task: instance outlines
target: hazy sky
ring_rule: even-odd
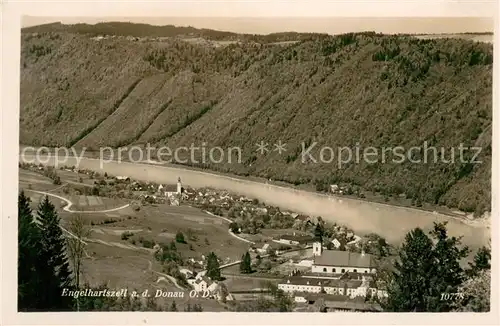
[[[449,17],[443,18],[426,17],[422,18],[350,18],[322,17],[307,18],[303,17],[291,18],[274,17],[270,18],[237,18],[225,17],[221,18],[209,17],[152,17],[148,18],[134,17],[98,17],[94,18],[88,17],[33,17],[23,16],[22,26],[30,26],[55,22],[60,22],[68,24],[81,23],[88,23],[92,24],[105,21],[118,21],[144,23],[155,25],[165,25],[170,24],[178,26],[191,26],[199,28],[205,28],[243,33],[263,34],[288,31],[305,32],[316,32],[334,34],[339,33],[365,31],[373,31],[385,33],[450,33],[473,32],[494,32],[494,20],[489,18],[453,18]]]

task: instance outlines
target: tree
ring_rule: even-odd
[[[450,307],[451,301],[440,299],[441,293],[457,293],[459,287],[466,278],[465,271],[460,265],[460,261],[468,255],[470,251],[467,246],[460,248],[461,244],[460,238],[452,237],[447,235],[446,223],[434,223],[434,228],[430,233],[436,243],[433,250],[433,268],[430,279],[430,287],[434,292],[429,301],[429,311],[437,312],[450,311]]]
[[[230,223],[229,227],[231,231],[231,232],[235,233],[239,233],[239,225],[235,222],[231,222],[233,223]]]
[[[247,251],[246,253],[242,255],[242,258],[240,264],[240,272],[243,273],[251,273],[252,271],[251,262],[251,258],[249,252]]]
[[[176,242],[181,243],[186,243],[183,233],[179,231],[178,233],[177,231],[176,238]]]
[[[314,232],[314,236],[316,241],[318,241],[322,243],[324,232],[324,226],[322,223],[318,222],[316,225]]]
[[[40,232],[34,221],[30,205],[30,199],[21,191],[18,197],[18,311],[38,310],[42,306],[37,294],[43,291],[42,283],[38,282],[39,278],[37,276],[43,266],[39,258],[38,253],[40,242]]]
[[[272,249],[270,249],[269,254],[269,259],[272,261],[276,261],[277,259],[277,257],[276,250]]]
[[[69,230],[74,236],[68,238],[66,242],[67,244],[68,254],[72,265],[72,269],[75,280],[75,287],[80,289],[80,280],[82,260],[85,254],[85,246],[86,244],[83,239],[89,237],[91,232],[81,215],[77,215],[76,217],[72,219],[70,223]],[[77,311],[79,311],[79,303],[80,301],[78,297],[76,300],[77,307]]]
[[[177,312],[178,311],[177,306],[175,301],[176,300],[172,301],[172,303],[170,307],[170,311],[175,312]]]
[[[490,284],[491,280],[491,271],[488,269],[484,269],[479,271],[471,278],[466,280],[459,288],[458,292],[459,296],[452,303],[453,307],[453,311],[470,312],[490,312],[490,298],[491,288]]]
[[[326,313],[327,311],[327,307],[325,303],[325,299],[321,297],[319,299],[315,301],[314,306],[315,311],[318,312]]]
[[[61,293],[64,288],[69,290],[73,289],[73,282],[65,250],[65,241],[59,224],[60,220],[55,208],[46,196],[40,203],[37,212],[39,222],[40,220],[41,236],[41,246],[39,254],[41,259],[45,261],[47,268],[44,272],[39,273],[40,281],[44,283],[47,288],[45,292],[38,294],[45,304],[48,311],[59,311],[72,310],[73,306],[73,299],[69,296],[62,296]]]
[[[273,297],[273,302],[279,312],[291,312],[293,307],[293,301],[291,297],[286,293],[282,290],[278,288],[276,284],[268,283],[268,288],[270,292]]]
[[[218,292],[218,298],[222,303],[226,303],[227,302],[227,298],[229,295],[230,294],[226,284],[222,283],[219,283]]]
[[[474,259],[472,263],[469,262],[470,269],[467,270],[467,274],[470,278],[471,277],[477,276],[480,271],[486,270],[490,270],[491,268],[491,262],[490,264],[491,256],[491,250],[483,245],[476,253],[474,257]]]
[[[258,266],[262,263],[262,258],[258,253],[256,257],[256,261],[255,265]]]
[[[263,271],[267,271],[271,270],[272,266],[271,262],[267,259],[265,260],[259,265],[261,270]]]
[[[220,265],[218,259],[218,258],[214,252],[210,252],[207,257],[206,270],[206,276],[210,278],[212,280],[217,281],[221,280],[220,269]]]
[[[468,247],[460,248],[460,239],[455,237],[448,237],[446,229],[446,223],[435,223],[433,229],[430,233],[435,243],[418,227],[407,234],[399,253],[399,258],[395,265],[395,270],[392,274],[388,288],[388,298],[384,305],[387,310],[397,312],[442,312],[451,310],[450,301],[441,300],[441,293],[456,293],[463,280],[465,274],[459,263],[462,258],[467,257]]]

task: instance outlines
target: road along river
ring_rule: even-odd
[[[448,221],[448,230],[450,235],[457,236],[463,236],[463,243],[474,249],[486,244],[490,237],[490,229],[482,223],[473,224],[451,216],[409,208],[388,205],[347,198],[337,197],[268,184],[199,171],[158,165],[124,162],[114,162],[104,163],[101,169],[99,159],[81,158],[77,168],[92,170],[116,176],[127,176],[133,179],[158,183],[165,183],[174,184],[179,176],[184,184],[195,188],[204,187],[211,187],[226,190],[230,192],[257,199],[270,205],[277,206],[285,210],[290,210],[312,216],[322,216],[325,220],[347,226],[361,234],[373,232],[382,236],[392,243],[400,243],[408,231],[416,227],[420,227],[425,230],[430,229],[435,221]],[[54,157],[34,156],[25,153],[23,161],[27,162],[54,165]],[[68,166],[77,165],[77,159],[69,156],[64,164]]]

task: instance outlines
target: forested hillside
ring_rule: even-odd
[[[175,32],[175,27],[169,27],[170,34],[155,32],[148,38],[142,32],[127,38],[133,28],[125,24],[95,30],[57,25],[24,30],[22,35],[20,140],[22,144],[57,146],[84,146],[91,148],[144,144],[176,146],[207,143],[207,147],[241,146],[243,160],[242,164],[207,164],[199,167],[225,172],[264,177],[296,184],[314,184],[317,190],[326,190],[328,184],[347,184],[354,194],[367,190],[389,197],[407,196],[417,206],[424,202],[458,208],[465,211],[481,213],[490,208],[492,93],[492,45],[456,39],[421,40],[408,36],[389,36],[372,33],[347,34],[336,36],[288,33],[265,36],[241,36],[231,33],[188,29]],[[479,158],[483,164],[460,163],[458,150],[454,152],[455,163],[417,164],[406,161],[400,164],[352,162],[339,168],[334,164],[304,164],[300,157],[301,144],[318,142],[318,146],[405,147],[422,146],[425,140],[431,146],[445,149],[445,159],[450,160],[450,147],[475,146],[484,148]],[[286,154],[257,155],[255,144],[264,141],[272,144],[281,141],[287,144]],[[316,148],[311,154],[318,157]]]

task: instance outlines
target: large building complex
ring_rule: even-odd
[[[351,298],[370,295],[375,296],[386,296],[385,291],[379,291],[372,277],[376,274],[376,270],[373,258],[370,254],[345,251],[329,250],[323,251],[321,243],[317,242],[313,244],[313,252],[314,258],[310,272],[295,275],[291,275],[283,280],[277,286],[285,292],[298,294],[303,293],[321,293],[335,295],[339,295]]]

